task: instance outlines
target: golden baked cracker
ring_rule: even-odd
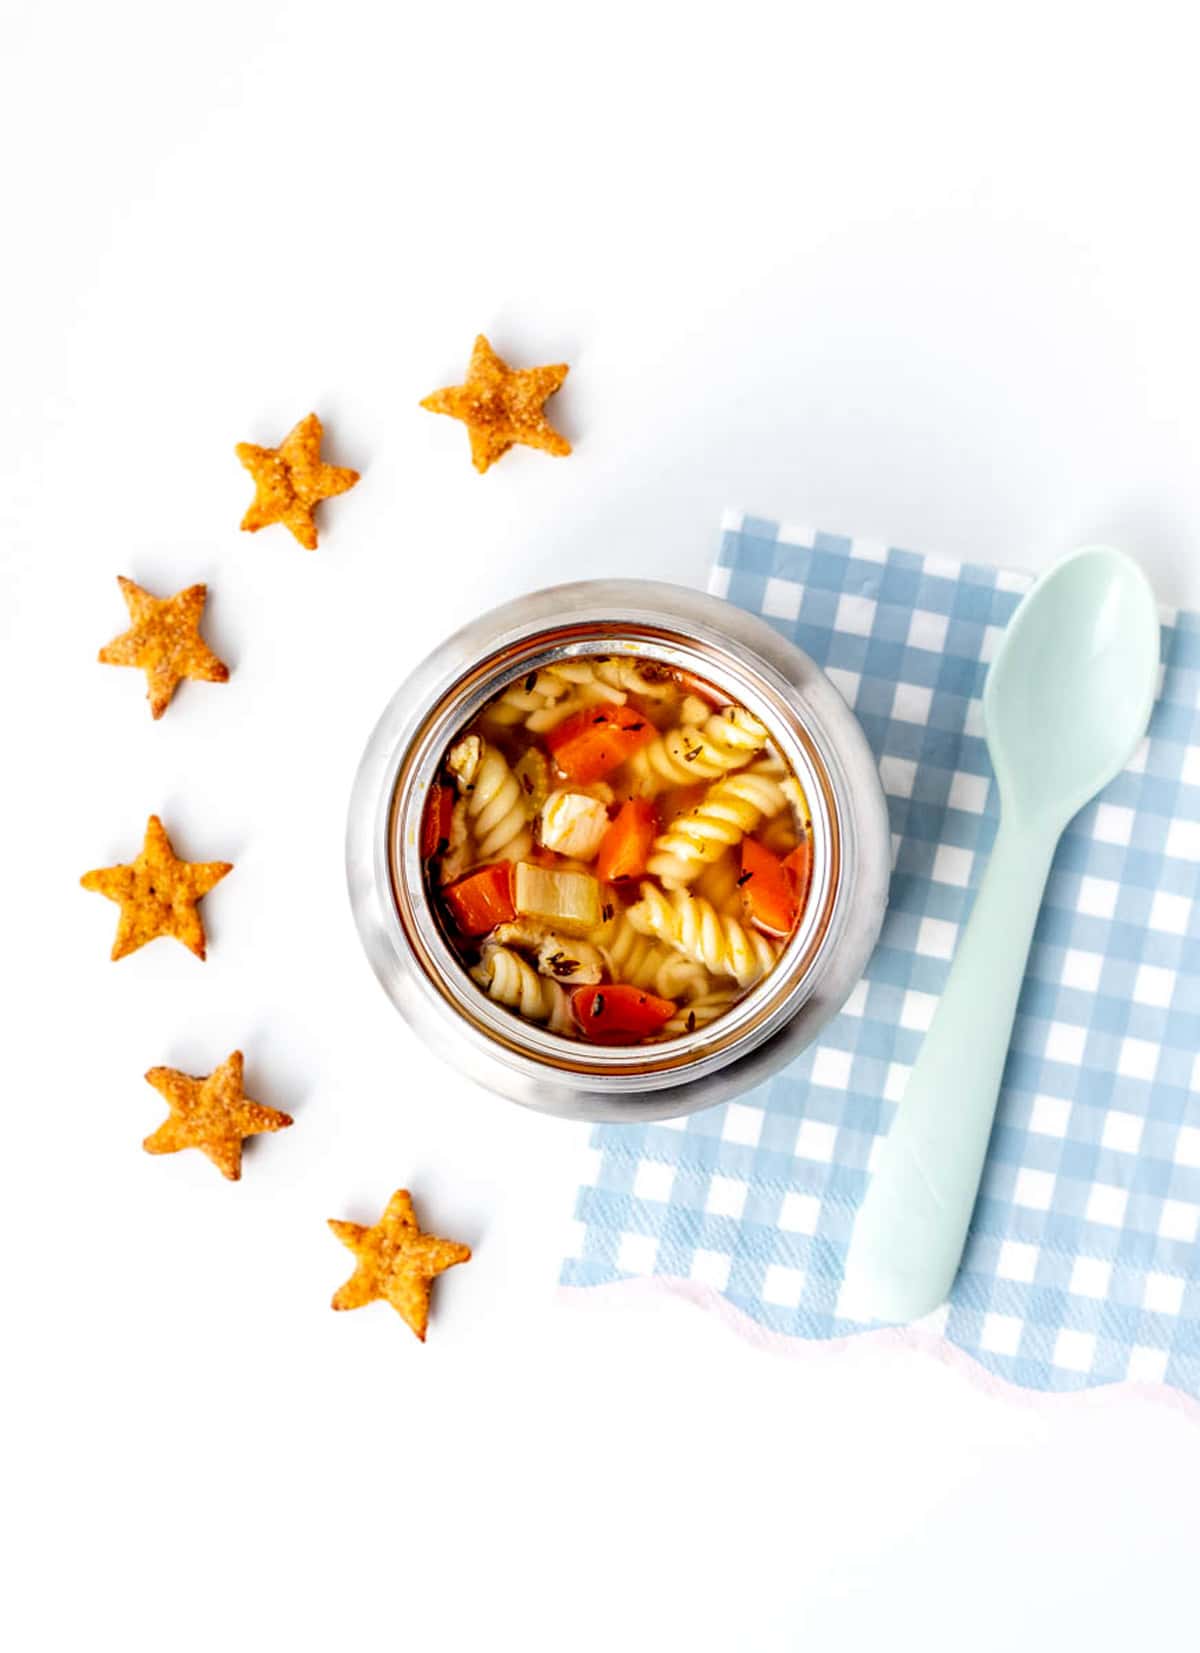
[[[242,521],[241,529],[252,532],[275,523],[283,524],[306,549],[315,550],[319,542],[313,512],[320,501],[348,491],[361,478],[357,471],[328,464],[319,459],[323,428],[317,414],[311,413],[296,425],[277,448],[267,448],[248,443],[237,444],[236,455],[255,480],[256,494]]]
[[[119,904],[121,909],[111,957],[115,961],[160,936],[174,936],[202,960],[206,957],[206,936],[197,903],[233,868],[229,862],[189,863],[176,857],[163,824],[156,815],[150,815],[142,850],[133,863],[94,870],[80,878],[83,888],[100,893]]]
[[[545,401],[560,388],[569,370],[565,363],[522,370],[513,369],[496,354],[486,337],[480,334],[475,342],[465,383],[434,392],[420,403],[423,408],[462,420],[468,427],[473,465],[481,474],[517,443],[562,456],[571,454],[571,444],[549,424],[544,411]]]
[[[189,1147],[202,1151],[230,1181],[241,1177],[242,1145],[245,1138],[286,1128],[294,1122],[290,1115],[246,1098],[244,1090],[244,1064],[242,1051],[236,1050],[206,1078],[193,1077],[168,1067],[154,1067],[144,1076],[168,1104],[170,1115],[142,1144],[150,1154],[173,1153]]]
[[[123,576],[117,577],[133,625],[98,652],[100,663],[137,667],[145,671],[152,717],[161,718],[182,678],[214,682],[227,682],[229,670],[200,637],[199,626],[208,593],[205,584],[195,584],[168,598],[158,598]]]
[[[432,1280],[447,1268],[470,1260],[471,1252],[467,1246],[421,1232],[408,1190],[401,1189],[394,1193],[380,1221],[371,1228],[330,1218],[331,1231],[357,1256],[355,1274],[336,1291],[331,1304],[335,1310],[356,1309],[380,1298],[389,1302],[421,1340],[425,1340]]]

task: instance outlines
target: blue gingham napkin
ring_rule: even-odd
[[[590,1183],[579,1191],[573,1250],[562,1282],[580,1287],[645,1275],[742,1312],[765,1338],[834,1339],[867,1329],[841,1287],[845,1249],[872,1159],[928,1025],[995,831],[999,806],[982,735],[980,697],[988,660],[1031,577],[739,517],[728,518],[711,589],[766,619],[822,665],[858,715],[878,760],[888,800],[894,848],[890,906],[877,952],[842,1013],[787,1071],[733,1103],[670,1123],[595,1128]],[[1168,1386],[1200,1398],[1200,617],[1200,613],[1163,613],[1163,682],[1147,741],[1128,768],[1069,826],[1054,864],[1018,1010],[995,1131],[967,1250],[951,1302],[922,1326],[1000,1377],[1037,1390],[1073,1390],[1124,1380]]]

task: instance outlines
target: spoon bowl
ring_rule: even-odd
[[[1157,615],[1152,591],[1138,566],[1120,551],[1096,546],[1074,553],[1048,573],[1014,615],[987,680],[983,700],[988,745],[1005,812],[1059,830],[1124,767],[1145,732],[1155,693],[1159,648]]]

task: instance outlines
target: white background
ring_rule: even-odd
[[[414,1042],[369,976],[347,913],[340,860],[345,800],[360,748],[385,698],[429,646],[481,607],[557,578],[635,572],[703,583],[725,505],[937,552],[1037,566],[1083,539],[1114,539],[1145,560],[1165,601],[1200,603],[1198,154],[1194,62],[1181,7],[688,5],[10,4],[4,7],[3,511],[5,1300],[14,1649],[419,1648],[841,1650],[1178,1647],[1193,1623],[1200,1432],[1186,1416],[1120,1393],[1029,1409],[914,1353],[764,1355],[691,1306],[644,1296],[564,1304],[554,1290],[583,1134],[477,1092]],[[384,1307],[337,1317],[326,1306],[349,1263],[323,1219],[371,1219],[404,1182],[431,1226],[474,1245],[476,1260],[442,1280],[424,1349]],[[418,411],[420,395],[458,379],[478,329],[517,363],[571,362],[554,415],[578,446],[569,461],[519,451],[481,480],[459,427]],[[110,965],[115,909],[76,886],[84,869],[131,857],[153,808],[186,854],[237,863],[207,904],[209,963],[165,941]],[[138,1145],[162,1113],[141,1072],[158,1061],[204,1073],[240,1044],[254,1095],[296,1113],[294,1130],[254,1145],[234,1186],[196,1154],[153,1160]],[[118,571],[164,593],[206,579],[211,640],[234,669],[228,687],[189,685],[152,725],[138,674],[98,668],[95,650],[123,627]],[[327,422],[327,456],[365,473],[355,492],[323,508],[320,551],[307,555],[281,530],[238,534],[250,487],[232,445],[276,441],[311,407]]]

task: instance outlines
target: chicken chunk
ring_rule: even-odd
[[[557,790],[548,797],[540,812],[540,835],[542,844],[548,849],[583,862],[591,861],[596,855],[609,823],[606,805],[600,800],[580,792]]]

